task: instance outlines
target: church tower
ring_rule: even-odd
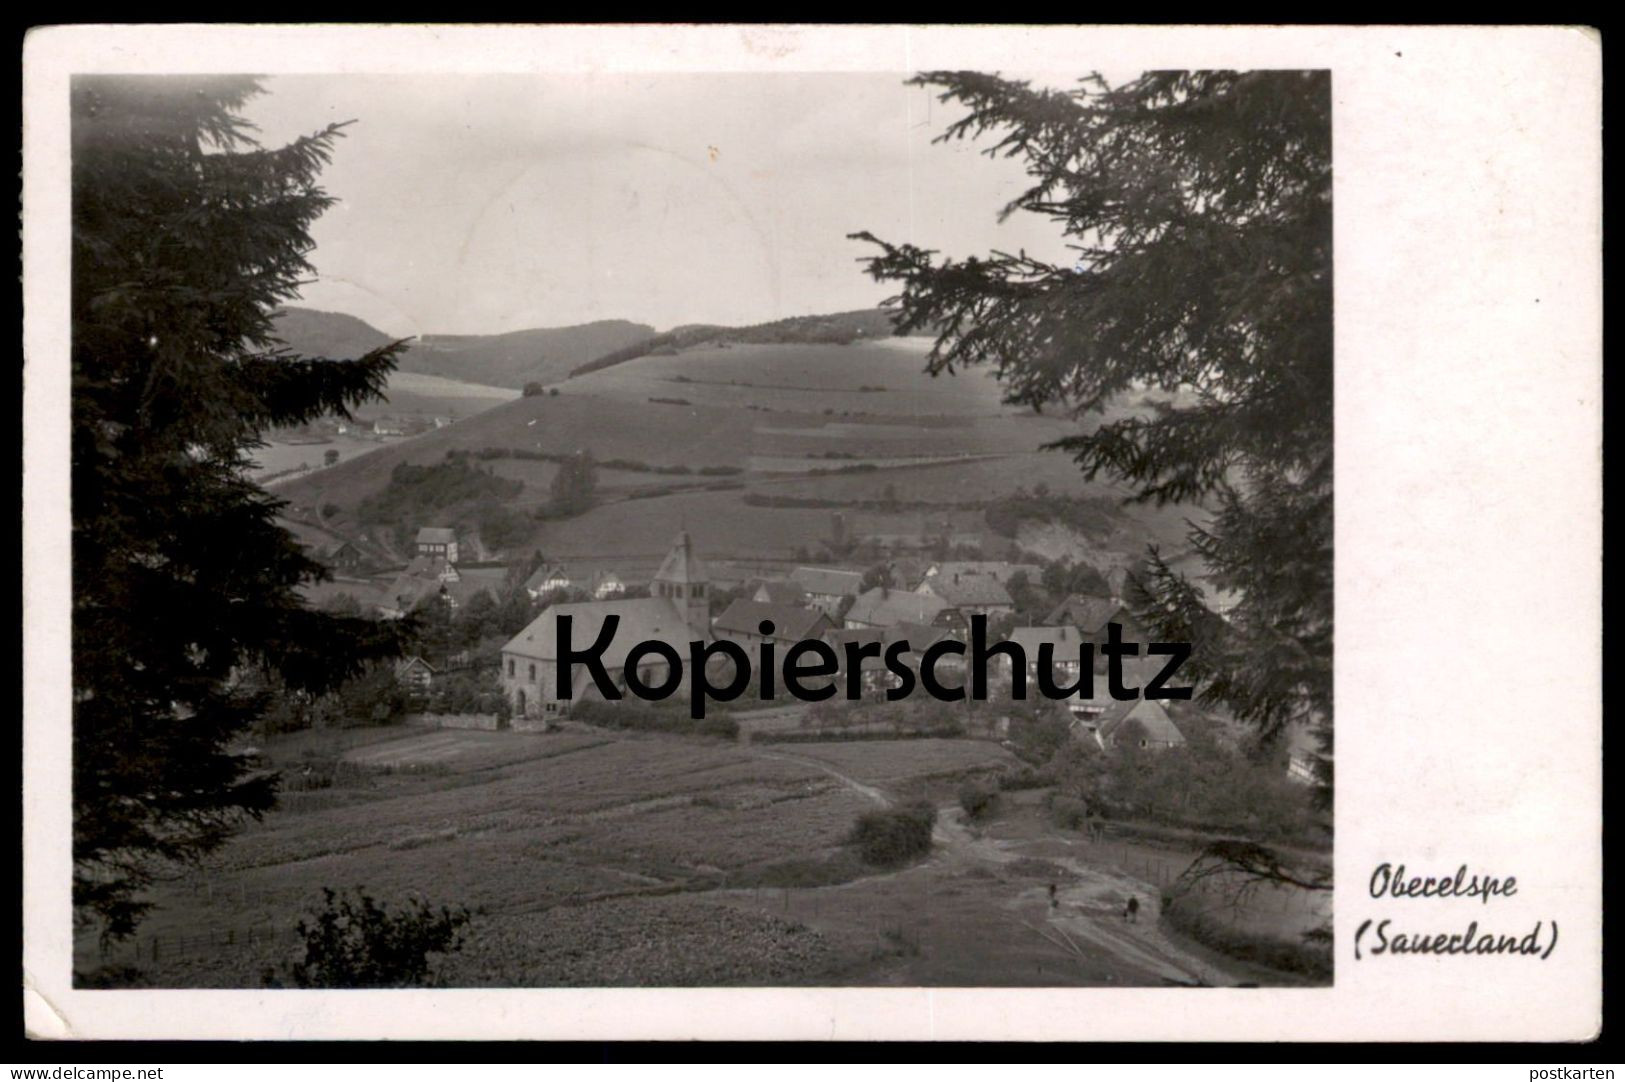
[[[710,629],[710,600],[708,594],[708,574],[703,564],[693,553],[691,540],[686,530],[681,530],[651,583],[651,596],[669,599],[682,615],[693,638],[708,641]]]

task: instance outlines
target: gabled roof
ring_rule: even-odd
[[[886,626],[908,623],[930,625],[941,612],[954,607],[947,600],[933,595],[876,587],[858,596],[844,618],[856,623]]]
[[[690,537],[684,529],[678,533],[671,548],[654,576],[654,580],[675,583],[691,583],[708,581],[709,575],[703,563],[694,553]]]
[[[1105,711],[1098,718],[1098,731],[1103,742],[1108,742],[1115,738],[1129,721],[1134,721],[1144,730],[1148,741],[1159,744],[1182,744],[1187,741],[1158,701],[1141,698],[1127,701],[1113,701],[1103,687],[1104,682],[1096,681],[1096,700],[1105,699]]]
[[[887,643],[906,639],[909,643],[912,651],[919,652],[951,635],[948,629],[936,626],[904,621],[887,629]]]
[[[834,647],[838,656],[844,657],[844,648],[847,643],[871,643],[884,646],[889,641],[889,634],[892,629],[879,627],[865,627],[856,629],[842,628],[831,629],[824,634],[824,641]]]
[[[928,590],[958,606],[1012,606],[1013,601],[1008,592],[997,579],[989,576],[973,574],[939,575],[924,581],[919,590]]]
[[[797,567],[789,579],[808,593],[813,595],[854,596],[860,592],[863,579],[862,573],[847,570],[811,567]]]
[[[1072,594],[1059,603],[1046,618],[1046,623],[1053,624],[1065,623],[1074,625],[1088,634],[1099,633],[1118,613],[1127,611],[1122,602],[1114,599]]]
[[[817,636],[828,623],[827,617],[819,610],[740,599],[733,601],[713,623],[714,630],[742,632],[754,635],[760,634],[759,625],[763,620],[771,620],[776,627],[772,637],[802,639]]]
[[[686,655],[692,635],[677,607],[667,598],[637,598],[568,603],[551,605],[503,647],[503,652],[539,660],[556,660],[558,655],[557,622],[559,616],[571,616],[571,646],[579,650],[591,646],[596,640],[606,617],[612,615],[619,617],[614,637],[602,656],[606,669],[622,668],[627,654],[637,643],[651,639],[664,642]]]
[[[950,631],[945,628],[906,622],[890,626],[874,626],[851,629],[846,628],[834,629],[825,633],[824,640],[837,650],[838,654],[844,657],[845,644],[851,642],[876,644],[886,648],[897,641],[908,641],[911,653],[919,653],[939,641],[950,636]]]
[[[794,582],[780,579],[767,579],[759,581],[751,591],[752,595],[765,591],[768,603],[804,607],[809,599],[807,592]]]
[[[1052,648],[1051,653],[1053,662],[1078,661],[1080,648],[1086,641],[1080,629],[1069,625],[1060,626],[1026,627],[1014,628],[1009,634],[1008,639],[1022,648],[1029,664],[1036,664],[1040,647],[1048,643]]]
[[[457,538],[455,530],[451,528],[441,527],[421,527],[416,536],[416,543],[421,544],[447,544],[456,542]]]
[[[539,589],[548,582],[557,579],[568,583],[572,580],[563,566],[554,564],[549,564],[541,566],[525,580],[524,587],[528,590],[535,590]]]
[[[420,668],[425,670],[432,674],[437,673],[439,670],[419,656],[414,655],[396,662],[395,671],[397,675],[401,675],[413,669]]]
[[[401,575],[439,582],[442,576],[451,576],[461,574],[443,555],[419,555],[413,557],[402,571]]]
[[[991,578],[1002,585],[1018,572],[1025,572],[1029,580],[1035,581],[1042,575],[1042,568],[1037,565],[1002,561],[944,561],[937,564],[937,574],[930,577],[934,580],[951,579],[956,573],[962,578],[969,576]]]
[[[456,604],[465,605],[482,591],[490,594],[494,601],[501,598],[506,577],[506,569],[498,568],[466,568],[462,570],[458,579],[444,584],[444,589]]]

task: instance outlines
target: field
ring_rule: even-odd
[[[447,418],[453,421],[463,420],[492,407],[519,397],[518,391],[409,372],[397,371],[389,377],[386,403],[370,403],[360,408],[359,413],[363,416]],[[256,477],[283,475],[302,466],[313,471],[324,467],[324,458],[327,450],[338,450],[341,464],[405,441],[398,437],[382,438],[345,434],[332,436],[319,442],[268,441],[268,446],[254,453],[257,466],[251,473]]]
[[[451,426],[288,481],[278,491],[301,507],[335,504],[347,513],[386,484],[395,464],[443,462],[448,452],[517,451],[558,455],[590,450],[598,461],[629,461],[635,468],[599,468],[599,506],[576,518],[543,522],[523,545],[588,569],[659,558],[676,529],[686,524],[703,553],[715,557],[789,560],[830,538],[836,510],[848,535],[895,545],[925,545],[946,534],[999,555],[1011,546],[987,529],[981,507],[1018,487],[1046,486],[1058,495],[1105,498],[1112,525],[1089,537],[1066,534],[1036,539],[1050,552],[1117,564],[1155,539],[1171,551],[1183,548],[1187,508],[1150,509],[1120,505],[1124,490],[1105,482],[1086,482],[1067,455],[1039,448],[1092,423],[1004,405],[996,382],[984,371],[930,377],[923,370],[928,343],[921,339],[885,339],[848,345],[730,345],[648,356],[556,383],[557,393],[505,402]],[[557,467],[551,462],[501,456],[483,464],[525,484],[515,505],[530,512],[544,505]]]
[[[303,733],[272,741],[262,753],[285,777],[283,804],[196,870],[153,891],[156,908],[137,939],[102,956],[94,942],[79,943],[78,965],[135,965],[140,982],[169,987],[254,987],[295,949],[294,924],[319,901],[322,888],[364,887],[386,905],[412,897],[474,909],[468,944],[445,964],[444,979],[454,985],[937,983],[1156,983],[1172,975],[1235,980],[1235,975],[1149,924],[1122,930],[1103,917],[1132,892],[1154,909],[1159,872],[1140,878],[1013,806],[994,835],[963,824],[952,798],[959,778],[1014,762],[997,744],[971,740],[905,740],[831,745],[761,746],[600,731],[577,725],[548,734],[391,729]],[[929,861],[896,872],[865,867],[842,842],[857,816],[895,800],[924,796],[940,804],[937,843]],[[1083,907],[1045,915],[1043,885],[1059,876]],[[1081,954],[1076,942],[1085,932],[1099,942]]]

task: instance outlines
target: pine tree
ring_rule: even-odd
[[[78,77],[72,83],[72,221],[73,781],[76,920],[115,938],[129,935],[149,906],[140,893],[167,864],[193,861],[221,845],[246,816],[258,816],[274,804],[275,778],[254,774],[230,744],[266,710],[271,687],[320,694],[356,672],[365,659],[394,653],[396,630],[359,617],[314,612],[302,602],[296,587],[327,575],[274,520],[282,504],[247,479],[246,470],[266,428],[301,424],[381,397],[401,342],[345,362],[297,357],[277,348],[270,316],[311,273],[309,224],[333,202],[315,182],[341,133],[336,125],[276,149],[257,145],[239,108],[262,89],[254,78]]]
[[[1116,88],[1094,75],[1067,91],[1043,90],[981,73],[930,72],[913,79],[966,111],[938,141],[996,135],[986,154],[1023,159],[1033,184],[1002,211],[1037,213],[1056,223],[1076,257],[1070,265],[1055,265],[1021,253],[938,260],[934,252],[855,233],[883,250],[866,264],[875,279],[902,283],[896,329],[937,333],[928,364],[934,373],[985,363],[1002,379],[1009,401],[1037,409],[1058,404],[1080,419],[1131,392],[1162,391],[1161,402],[1052,444],[1073,455],[1089,479],[1103,473],[1130,484],[1141,502],[1206,502],[1215,516],[1190,536],[1217,586],[1239,592],[1241,602],[1222,618],[1208,609],[1201,592],[1153,553],[1127,593],[1144,621],[1163,637],[1196,642],[1194,662],[1209,697],[1272,737],[1297,722],[1325,732],[1321,796],[1329,802],[1332,669],[1332,290],[1330,77],[1326,72],[1151,72]]]

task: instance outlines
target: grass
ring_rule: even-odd
[[[430,731],[344,746],[338,736],[289,740],[266,749],[268,757],[291,770],[336,752],[348,768],[345,786],[289,795],[292,803],[246,829],[199,872],[164,884],[153,893],[159,907],[143,930],[143,940],[253,927],[290,927],[325,887],[364,886],[383,902],[411,896],[503,914],[650,887],[685,890],[719,883],[736,869],[765,865],[790,853],[819,854],[834,848],[866,802],[813,766],[758,758],[740,746],[640,735],[617,738],[581,733],[530,734]],[[161,983],[198,977],[176,957],[155,975]]]
[[[397,730],[310,734],[270,742],[265,756],[288,765],[331,759],[358,764],[357,785],[298,794],[226,846],[200,871],[163,883],[153,892],[157,908],[132,949],[98,959],[93,940],[80,943],[78,967],[136,965],[116,979],[122,986],[250,987],[294,950],[293,924],[320,902],[322,887],[362,887],[386,905],[411,897],[476,910],[467,948],[442,962],[446,981],[455,986],[783,984],[1066,985],[1159,983],[1136,958],[1095,951],[1083,961],[1020,923],[1044,919],[1043,886],[1100,860],[1103,850],[1053,832],[1038,805],[1012,801],[989,828],[960,843],[952,820],[924,858],[897,870],[867,866],[847,840],[858,817],[878,807],[871,785],[896,803],[921,794],[950,803],[959,778],[1014,762],[998,745],[972,740],[917,740],[785,749],[640,734],[569,731],[541,734]]]
[[[882,784],[924,777],[950,776],[997,767],[1016,768],[1020,762],[998,745],[985,741],[965,739],[930,739],[794,745],[794,755],[826,763],[847,776],[868,784]]]
[[[504,402],[451,426],[285,481],[278,490],[300,507],[340,506],[337,526],[353,527],[354,507],[385,486],[395,464],[443,462],[447,452],[499,447],[568,454],[589,447],[600,461],[620,459],[693,472],[682,477],[600,468],[600,507],[570,520],[547,524],[543,547],[553,558],[660,556],[675,530],[686,524],[700,549],[710,556],[784,557],[800,546],[815,549],[829,534],[831,509],[751,506],[742,498],[753,493],[849,503],[848,534],[927,542],[942,531],[985,535],[984,544],[1002,545],[986,528],[978,504],[1000,493],[1041,482],[1070,495],[1120,496],[1107,484],[1085,482],[1066,455],[1038,450],[1043,443],[1074,433],[1086,422],[1021,412],[1002,403],[997,385],[983,372],[933,379],[925,373],[922,341],[859,342],[851,346],[747,345],[646,357],[566,381],[558,394]],[[1119,512],[1120,528],[1090,542],[1137,555],[1152,535],[1175,547],[1185,531],[1180,508],[1160,516],[1134,509]],[[504,458],[487,464],[502,476],[525,482],[515,506],[532,511],[546,496],[555,467],[549,463]],[[726,490],[696,491],[707,470],[741,470]],[[814,472],[877,462],[889,467],[858,472]],[[650,404],[649,398],[671,398],[675,387],[691,405]],[[942,455],[982,456],[944,463]],[[899,504],[882,507],[890,489]]]

